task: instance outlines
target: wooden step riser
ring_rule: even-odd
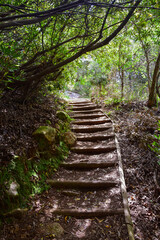
[[[73,115],[72,118],[75,119],[93,119],[103,117],[106,115],[102,114],[97,115],[93,114],[94,115]]]
[[[119,183],[114,181],[102,181],[104,182],[96,181],[70,181],[64,180],[62,181],[50,180],[48,178],[47,183],[54,187],[58,189],[64,188],[71,189],[82,189],[80,190],[87,189],[92,189],[96,190],[105,189],[112,187],[116,187]]]
[[[97,136],[87,136],[89,137],[86,136],[82,137],[84,136],[77,137],[77,141],[84,141],[89,142],[87,141],[94,142],[102,140],[103,142],[103,140],[107,140],[111,138],[114,138],[115,136],[113,133],[112,135],[104,136],[103,135]]]
[[[83,105],[88,104],[95,104],[89,101],[81,101],[79,102],[70,102],[67,104],[73,106],[71,105],[76,105],[85,104]]]
[[[95,125],[100,124],[109,123],[112,121],[108,119],[103,119],[105,120],[98,120],[84,121],[73,121],[72,123],[76,125]]]
[[[76,111],[76,114],[91,114],[94,113],[92,114],[98,113],[102,113],[101,109],[93,109],[95,110],[90,110],[80,111]],[[70,115],[72,116],[74,113],[75,112],[71,112]]]
[[[117,215],[123,215],[124,213],[124,209],[122,208],[116,208],[114,209],[94,209],[90,210],[86,209],[57,209],[52,212],[52,213],[65,216],[69,216],[81,218],[86,218],[101,217]]]
[[[95,106],[95,104],[93,103],[88,102],[84,103],[76,103],[68,104],[70,108],[71,107],[80,107],[91,106]]]
[[[113,167],[117,165],[117,162],[110,162],[106,163],[104,162],[98,163],[94,162],[90,163],[92,162],[88,163],[69,163],[71,164],[67,163],[69,164],[66,163],[62,163],[60,166],[66,169],[71,170],[90,170],[98,168],[106,168]]]
[[[102,128],[99,127],[95,128],[97,127],[93,128],[83,128],[85,129],[81,128],[83,129],[79,128],[72,128],[72,131],[76,133],[88,133],[101,132],[109,129],[113,127],[111,125],[106,127],[100,127]]]
[[[89,110],[93,110],[97,108],[97,106],[87,106],[85,107],[72,107],[68,109],[74,111],[76,112],[77,111]]]
[[[111,152],[117,149],[116,148],[114,145],[113,147],[99,148],[96,149],[92,148],[93,149],[85,148],[87,149],[83,148],[84,149],[78,148],[71,148],[71,151],[74,153],[83,154],[87,154],[89,155],[98,154]]]

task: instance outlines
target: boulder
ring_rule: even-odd
[[[52,235],[54,236],[55,235],[58,239],[60,239],[58,238],[63,239],[61,238],[64,232],[64,230],[60,224],[56,222],[52,222],[50,223],[46,223],[48,224],[41,225],[40,230],[42,233],[42,234],[47,235]]]
[[[77,138],[73,132],[69,131],[67,132],[65,132],[64,135],[64,142],[65,142],[67,146],[74,146],[76,142]]]
[[[56,113],[56,117],[60,120],[64,121],[65,122],[69,122],[70,121],[70,117],[66,112],[62,111],[57,111]]]
[[[56,137],[57,131],[56,129],[49,126],[40,126],[33,134],[33,135],[36,140],[38,144],[39,151],[44,151],[49,150],[55,147]]]

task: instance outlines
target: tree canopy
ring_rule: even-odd
[[[157,1],[133,0],[129,1],[121,0],[94,1],[85,0],[71,1],[67,0],[61,1],[55,0],[39,1],[23,0],[18,1],[14,0],[6,0],[5,4],[0,2],[1,11],[0,12],[0,31],[1,35],[0,48],[0,58],[1,66],[0,70],[1,84],[1,88],[19,88],[23,89],[23,96],[26,97],[32,93],[44,80],[53,81],[61,74],[65,65],[73,61],[84,54],[105,46],[121,32],[134,14],[137,8],[139,13],[146,8],[156,12],[158,7]]]

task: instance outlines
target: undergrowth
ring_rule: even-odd
[[[68,147],[64,141],[63,136],[64,133],[69,130],[69,127],[71,119],[68,116],[67,122],[59,120],[56,125],[57,125],[57,139],[53,153],[48,151],[41,152],[37,149],[29,158],[25,152],[18,156],[14,155],[11,159],[10,162],[5,165],[2,165],[0,169],[0,216],[4,217],[4,214],[9,212],[16,208],[24,208],[28,206],[28,199],[36,194],[39,194],[48,189],[49,187],[46,183],[46,179],[50,177],[58,169],[59,165],[68,155],[69,151]],[[59,110],[63,110],[65,105],[63,101],[62,102],[58,99],[56,104]],[[47,125],[51,125],[51,120],[45,120]],[[12,193],[15,192],[15,195]]]
[[[158,130],[157,134],[154,135],[155,139],[151,145],[149,145],[149,148],[154,152],[155,152],[158,157],[159,161],[158,159],[158,163],[160,166],[160,121],[158,121]],[[159,135],[158,133],[159,131]]]
[[[47,159],[41,158],[37,156],[32,159],[28,159],[24,156],[20,157],[16,157],[12,160],[8,166],[3,166],[0,170],[0,215],[2,215],[6,212],[10,211],[17,207],[21,208],[26,207],[28,199],[32,196],[40,193],[48,189],[50,187],[46,184],[45,180],[53,174],[57,169],[60,163],[68,154],[68,147],[61,141],[60,146],[57,146],[57,155]],[[13,182],[18,186],[16,191],[18,192],[17,196],[13,196],[9,194],[10,187]]]

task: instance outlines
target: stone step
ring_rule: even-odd
[[[72,116],[74,119],[91,119],[98,118],[106,116],[102,113],[97,114],[93,113],[94,114],[76,114]]]
[[[100,124],[112,122],[110,121],[112,120],[105,118],[101,119],[89,120],[81,120],[73,121],[72,124],[81,125],[91,125]]]
[[[86,147],[88,148],[80,147],[75,147],[71,148],[71,150],[73,153],[84,154],[97,154],[110,152],[116,150],[116,146],[114,145],[110,145],[112,146],[100,147],[97,148],[93,147]]]
[[[115,136],[114,132],[113,134],[103,135],[101,134],[100,136],[100,134],[96,136],[86,136],[88,135],[84,136],[83,135],[81,136],[77,136],[77,141],[91,141],[91,142],[106,140],[112,138],[116,137]]]
[[[101,132],[99,131],[104,131],[110,128],[112,128],[112,124],[106,124],[102,125],[103,124],[99,125],[85,126],[80,125],[82,126],[72,126],[71,128],[73,132],[80,133],[93,133],[98,131]]]
[[[116,208],[112,209],[110,208],[102,209],[98,208],[100,209],[95,208],[91,209],[83,209],[79,208],[73,209],[64,209],[58,208],[54,210],[53,211],[52,213],[65,216],[69,216],[82,218],[86,218],[101,217],[117,215],[123,215],[124,213],[124,209],[122,208]]]
[[[48,179],[46,182],[53,187],[59,188],[80,189],[93,189],[95,190],[106,189],[110,187],[114,187],[118,185],[120,183],[116,181],[85,181],[75,180],[77,181],[71,180],[66,180],[62,179],[56,180]]]
[[[75,162],[67,163],[65,162],[60,164],[61,167],[68,169],[81,170],[85,170],[99,168],[105,168],[112,167],[117,165],[117,161],[110,161],[106,162],[102,161],[96,162],[87,162],[87,159],[85,163],[85,161],[83,162]]]

